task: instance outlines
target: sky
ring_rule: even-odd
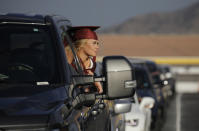
[[[76,25],[80,26],[81,25],[93,25],[91,26],[97,25],[103,28],[119,24],[126,20],[131,18],[137,15],[141,15],[154,12],[168,12],[180,9],[199,1],[199,0],[0,0],[0,13],[24,13],[47,14],[56,14],[64,16],[70,20],[74,26]]]

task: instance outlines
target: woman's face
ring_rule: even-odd
[[[84,53],[89,56],[96,56],[97,54],[97,52],[99,48],[99,41],[92,39],[88,39],[83,45],[81,48]]]

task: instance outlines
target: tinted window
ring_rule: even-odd
[[[138,89],[143,88],[149,88],[150,86],[149,76],[148,75],[146,71],[145,70],[141,70],[137,69],[136,71],[135,69],[135,74],[137,85],[137,87]]]
[[[0,66],[0,81],[3,82],[17,83],[26,82],[41,82],[56,83],[59,79],[59,75],[56,75],[56,69],[55,54],[52,42],[49,31],[47,26],[40,26],[20,25],[1,25],[0,28],[0,56],[1,63]]]
[[[156,72],[158,70],[156,64],[152,62],[146,62],[146,66],[147,66],[150,72]]]

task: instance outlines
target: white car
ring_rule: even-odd
[[[155,101],[154,100],[152,97],[143,97],[140,103],[138,100],[138,98],[136,92],[132,100],[132,104],[131,111],[127,113],[123,114],[125,115],[125,131],[148,131],[150,130],[151,120],[151,109],[153,106]]]

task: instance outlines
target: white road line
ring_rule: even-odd
[[[181,131],[181,98],[182,94],[180,92],[178,95],[177,93],[176,104],[176,131]]]

